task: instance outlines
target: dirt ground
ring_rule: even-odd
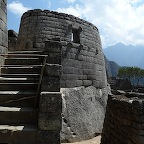
[[[100,142],[101,136],[98,136],[92,139],[80,142],[70,143],[69,144],[100,144]],[[61,143],[63,144],[67,144],[69,143]]]

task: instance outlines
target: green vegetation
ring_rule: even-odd
[[[126,78],[130,80],[132,85],[138,87],[140,83],[140,81],[143,77],[144,79],[144,69],[143,69],[136,67],[121,67],[118,72],[118,76],[121,78]]]

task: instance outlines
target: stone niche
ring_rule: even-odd
[[[99,32],[96,26],[86,21],[68,14],[60,13],[47,10],[41,10],[37,9],[35,10],[31,10],[23,14],[21,20],[16,49],[18,50],[45,51],[50,48],[53,49],[53,47],[50,47],[50,43],[56,41],[61,43],[62,48],[61,53],[61,57],[62,73],[60,82],[63,102],[63,115],[62,113],[63,121],[61,135],[62,141],[67,142],[79,141],[87,139],[93,137],[97,134],[102,132],[102,129],[105,112],[106,104],[108,93],[104,57],[102,50],[101,42]],[[55,51],[55,61],[60,58],[56,56],[58,51]],[[48,53],[50,59],[52,53]],[[49,63],[51,60],[49,59]]]
[[[128,93],[129,94],[121,95],[115,95],[109,96],[107,106],[106,113],[103,130],[102,135],[101,144],[144,144],[144,94]]]

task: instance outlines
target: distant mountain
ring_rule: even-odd
[[[104,56],[105,60],[105,64],[107,77],[116,77],[118,73],[118,71],[120,67],[118,64],[113,61],[110,61],[105,57]]]
[[[120,66],[136,66],[144,69],[144,46],[139,45],[135,46],[131,45],[125,45],[122,43],[118,43],[118,44],[110,46],[104,49],[103,50],[104,53],[106,57],[109,61],[113,61],[117,63]]]

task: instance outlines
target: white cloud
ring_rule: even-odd
[[[20,16],[25,12],[31,9],[32,8],[23,6],[23,4],[17,1],[13,1],[12,3],[8,4],[8,10],[15,14]]]
[[[62,0],[64,2],[73,3],[78,0]]]
[[[143,0],[76,0],[75,2],[76,4],[71,5],[66,8],[59,8],[58,11],[59,11],[72,14],[76,16],[82,17],[91,22],[97,26],[100,32],[101,37],[103,45],[103,47],[114,44],[120,42],[122,42],[126,44],[143,44],[144,46],[144,4]]]
[[[57,11],[60,12],[64,13],[71,14],[77,17],[81,17],[82,16],[80,11],[78,10],[82,10],[78,7],[80,6],[78,4],[74,7],[71,6],[67,8],[58,8]]]
[[[66,0],[70,3],[73,3],[77,0]]]
[[[143,0],[128,0],[128,2],[133,4],[141,2]]]

